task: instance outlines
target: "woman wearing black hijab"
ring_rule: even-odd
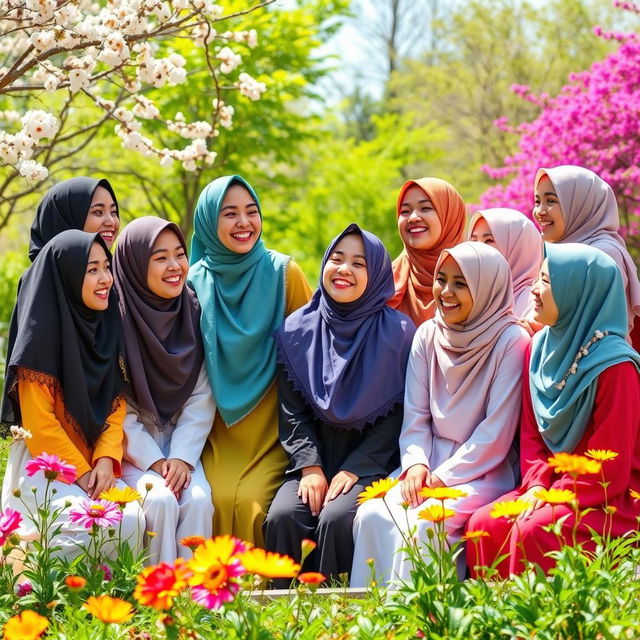
[[[41,502],[47,482],[41,472],[25,478],[25,464],[32,458],[44,453],[56,455],[76,468],[77,480],[71,484],[59,478],[51,484],[56,490],[51,509],[62,509],[59,518],[62,529],[55,541],[64,556],[73,557],[88,534],[85,526],[72,524],[68,516],[70,510],[80,508],[86,501],[95,502],[102,491],[125,484],[119,480],[123,448],[123,435],[125,372],[122,356],[120,318],[112,289],[111,256],[100,234],[68,229],[59,234],[45,246],[23,276],[11,322],[1,419],[4,429],[15,423],[28,430],[32,436],[12,445],[2,488],[2,505],[25,511],[24,503],[33,511],[37,501]],[[136,502],[126,506],[122,523],[123,535],[137,551],[144,528],[144,518]],[[30,523],[24,518],[21,533],[29,533]],[[21,501],[14,496],[14,489],[21,489]]]
[[[106,179],[98,179],[87,177],[74,177],[54,185],[47,193],[39,204],[35,218],[31,228],[29,254],[29,258],[32,262],[47,242],[64,230],[77,229],[92,233],[100,233],[108,249],[112,247],[120,226],[119,209],[114,190]]]

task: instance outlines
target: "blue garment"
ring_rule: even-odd
[[[598,377],[605,369],[621,362],[633,361],[640,370],[640,356],[625,340],[627,333],[627,308],[622,278],[616,263],[602,251],[588,245],[572,243],[552,244],[546,243],[545,248],[552,294],[560,315],[555,325],[546,327],[533,338],[530,365],[530,388],[533,407],[540,432],[547,446],[554,452],[572,452],[582,438],[593,411]],[[592,338],[597,339],[587,347]]]
[[[338,428],[361,430],[381,416],[385,416],[403,399],[407,361],[416,328],[409,316],[386,305],[395,292],[390,257],[383,244],[375,235],[351,224],[329,244],[322,262],[321,275],[337,244],[346,234],[360,234],[364,243],[368,277],[366,288],[359,298],[349,303],[337,303],[327,293],[322,282],[309,303],[289,316],[277,333],[278,355],[296,389],[301,393],[318,418]]]
[[[247,189],[260,209],[258,198],[249,184],[239,175],[218,178],[206,186],[199,197],[194,214],[194,234],[191,247],[189,282],[197,294],[201,307],[201,327],[205,348],[205,361],[217,407],[225,423],[230,426],[240,421],[254,409],[268,390],[274,378],[276,367],[276,350],[273,334],[283,321],[286,303],[286,270],[290,257],[267,249],[260,236],[250,252],[244,254],[233,252],[222,243],[217,234],[219,212],[226,192],[232,184],[239,184]]]

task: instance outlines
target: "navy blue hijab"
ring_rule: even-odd
[[[351,224],[329,244],[322,262],[323,270],[337,243],[347,234],[359,234],[363,240],[367,265],[368,281],[365,291],[357,300],[349,303],[338,303],[329,296],[323,286],[321,275],[319,287],[308,304],[288,316],[275,335],[278,351],[278,360],[284,367],[290,379],[320,420],[338,428],[361,431],[366,425],[387,414],[403,399],[406,367],[415,327],[410,317],[386,305],[395,292],[390,256],[380,239],[355,224]]]

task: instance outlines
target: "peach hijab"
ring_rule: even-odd
[[[531,220],[519,211],[508,208],[492,208],[476,211],[471,219],[468,232],[470,237],[478,220],[482,217],[486,222],[495,240],[495,247],[506,259],[510,267],[512,276],[514,301],[513,308],[516,317],[525,317],[531,305],[531,287],[538,274],[543,258],[543,240],[540,233]]]
[[[408,188],[415,185],[421,188],[431,200],[442,227],[442,232],[435,246],[427,250],[420,250],[405,246],[402,252],[393,262],[393,270],[395,293],[388,304],[410,316],[417,326],[434,316],[435,310],[433,302],[432,288],[436,264],[442,250],[453,247],[463,240],[465,221],[465,206],[461,196],[451,184],[439,178],[428,177],[405,182],[400,191],[397,202],[397,216],[399,216],[403,198]]]

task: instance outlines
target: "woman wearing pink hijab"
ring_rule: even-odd
[[[422,545],[429,540],[428,529],[433,524],[419,517],[422,510],[440,501],[422,498],[419,491],[424,487],[457,487],[466,495],[449,502],[456,515],[445,521],[449,543],[459,540],[467,520],[474,511],[515,486],[515,455],[511,448],[518,421],[521,403],[520,390],[524,359],[529,337],[512,312],[513,294],[509,265],[496,249],[477,242],[465,242],[442,252],[435,268],[434,297],[436,313],[434,318],[423,323],[415,334],[407,368],[404,404],[404,417],[400,439],[401,468],[394,474],[402,481],[388,492],[385,505],[381,499],[367,500],[357,511],[354,523],[355,552],[351,580],[351,586],[365,586],[371,578],[369,559],[373,560],[376,577],[384,583],[410,577],[411,566],[404,552],[404,540],[394,521],[404,528],[415,529]]]
[[[514,299],[513,310],[517,318],[526,317],[532,308],[531,288],[540,268],[543,255],[543,241],[540,233],[531,220],[519,211],[507,208],[493,208],[474,212],[469,227],[469,240],[486,243],[498,250],[508,262],[512,275]]]
[[[640,283],[635,265],[627,250],[624,240],[618,233],[620,224],[616,198],[611,186],[591,170],[579,166],[563,165],[552,168],[540,168],[537,172],[534,185],[535,203],[533,214],[540,227],[544,241],[551,242],[588,244],[603,251],[615,261],[621,271],[627,300],[628,330],[631,335],[640,312]],[[640,342],[634,335],[633,346],[638,350]]]

